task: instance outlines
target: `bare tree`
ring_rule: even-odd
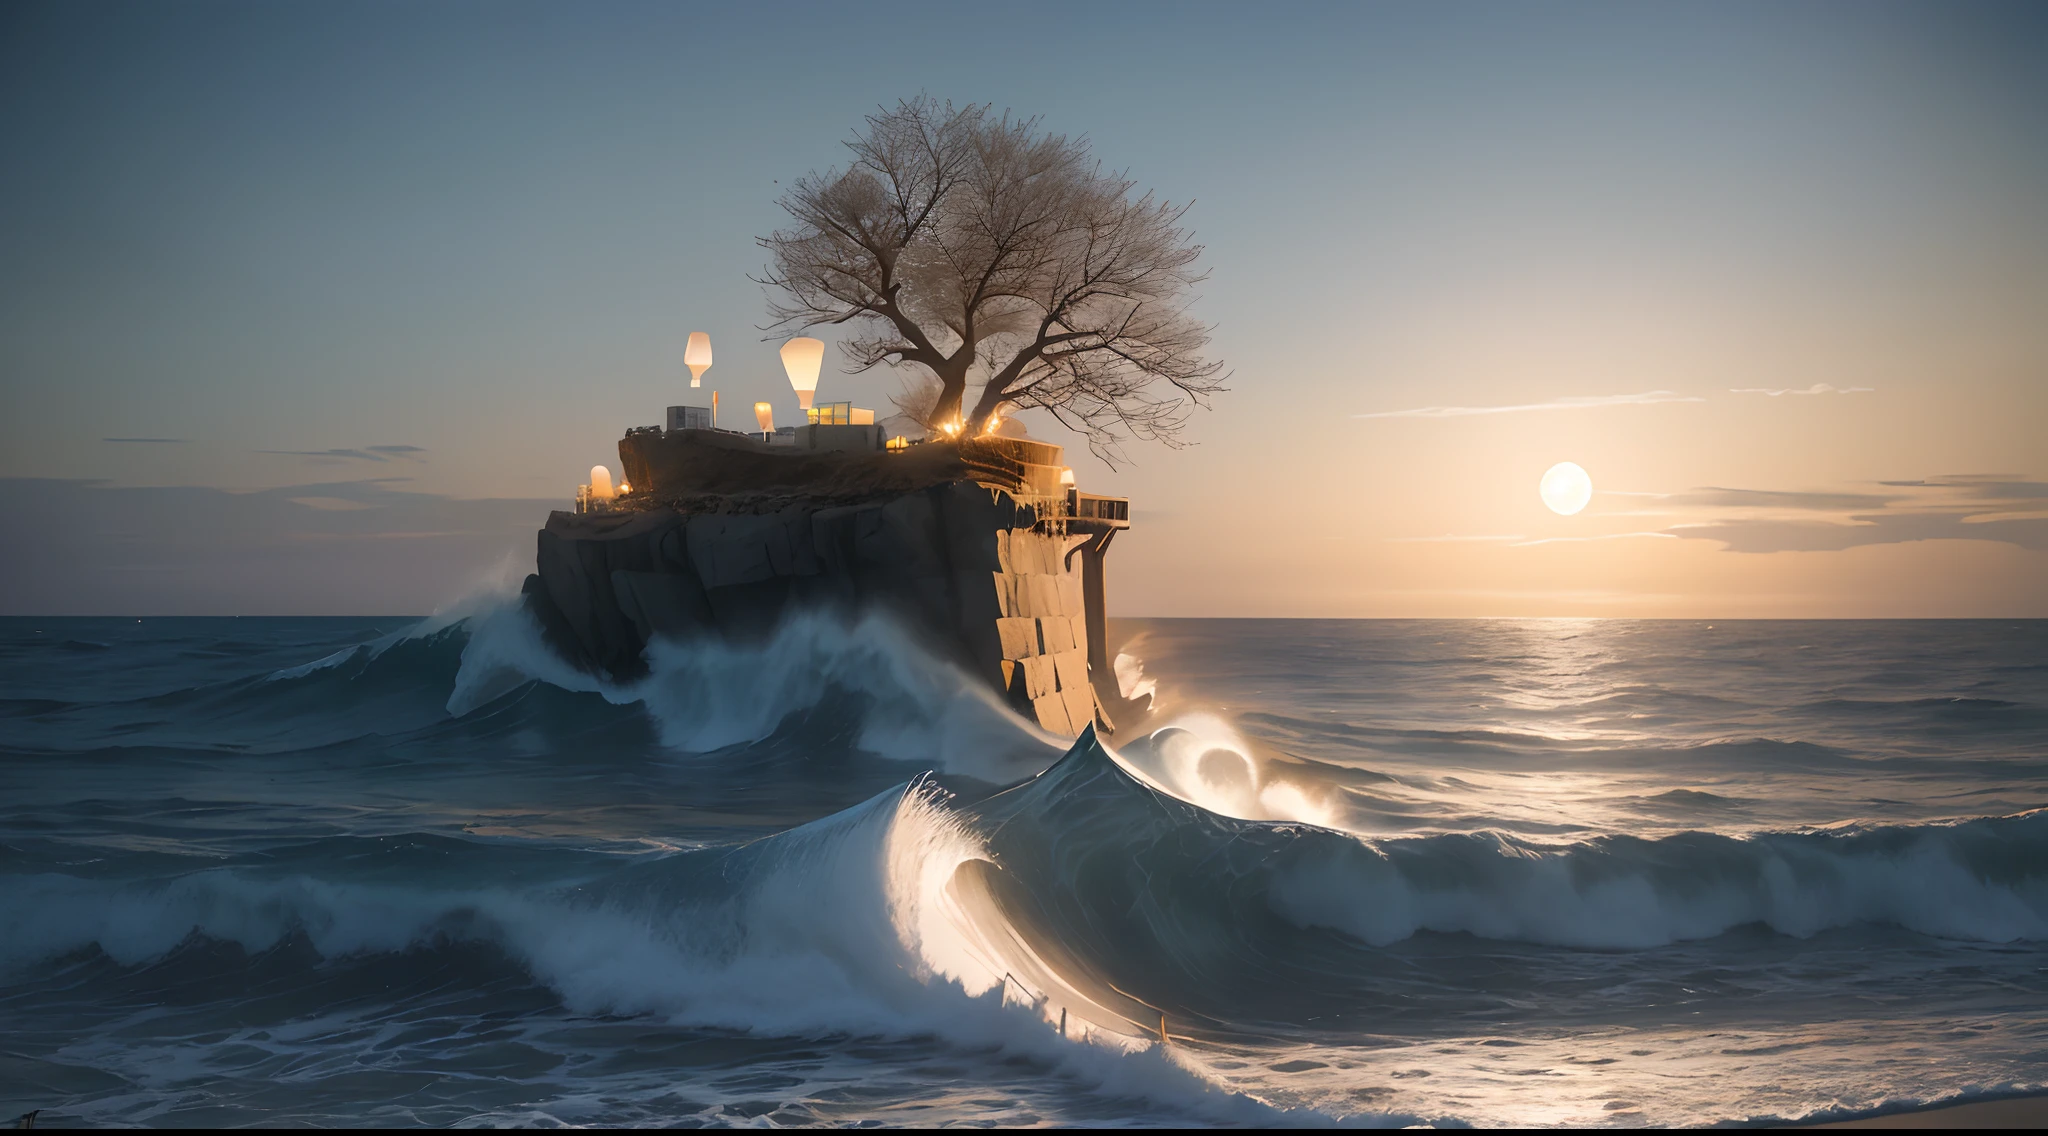
[[[929,374],[900,404],[943,430],[979,433],[1007,408],[1044,408],[1109,458],[1125,436],[1175,444],[1190,408],[1221,389],[1221,364],[1202,358],[1209,331],[1186,312],[1200,249],[1180,223],[1187,208],[1133,195],[1134,181],[1102,170],[1084,140],[1040,133],[1037,120],[993,116],[988,105],[957,108],[922,95],[874,113],[849,142],[850,166],[800,178],[778,202],[796,223],[760,241],[772,258],[762,283],[770,287],[774,331],[849,324],[843,347],[855,372],[883,363],[913,363]],[[967,402],[971,377],[981,381],[973,402]]]

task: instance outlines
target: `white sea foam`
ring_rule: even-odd
[[[615,704],[641,703],[657,723],[664,746],[697,754],[769,737],[788,715],[815,707],[835,690],[864,700],[857,745],[871,753],[992,781],[1011,781],[1042,769],[1061,743],[1006,708],[991,690],[917,645],[889,619],[874,614],[851,623],[823,613],[792,612],[765,641],[733,644],[712,636],[684,641],[658,638],[645,649],[650,673],[634,683],[615,683],[568,665],[548,646],[534,617],[516,599],[468,615],[468,641],[446,708],[460,717],[528,681],[542,681],[563,689],[597,693]]]
[[[1301,767],[1267,759],[1224,717],[1204,710],[1180,715],[1139,742],[1110,752],[1126,770],[1160,791],[1207,810],[1240,819],[1293,821],[1335,828],[1339,822],[1338,810],[1330,804],[1328,790],[1303,774]]]
[[[297,679],[346,663],[364,651],[374,660],[399,643],[428,637],[465,623],[475,626],[502,619],[510,608],[524,606],[519,594],[524,572],[520,563],[509,551],[455,600],[439,607],[430,615],[401,630],[384,635],[369,643],[349,646],[307,663],[276,670],[265,677],[267,681]]]
[[[1142,660],[1133,654],[1119,651],[1112,664],[1121,696],[1127,700],[1146,699],[1148,710],[1156,705],[1158,690],[1157,681],[1145,675]]]
[[[338,882],[301,875],[274,877],[227,869],[195,873],[161,884],[110,884],[54,875],[0,879],[0,906],[12,920],[0,962],[9,969],[95,944],[116,962],[132,966],[161,956],[195,932],[259,952],[297,931],[327,957],[403,951],[439,937],[491,941],[516,958],[579,1012],[649,1014],[683,1025],[722,1027],[781,1036],[936,1036],[1040,1060],[1106,1094],[1142,1096],[1225,1123],[1327,1122],[1323,1113],[1275,1108],[1217,1085],[1193,1055],[1164,1051],[1110,1028],[1083,1029],[1079,1013],[1067,1038],[1054,1031],[1056,1005],[1018,995],[1009,973],[1018,966],[1016,935],[981,922],[988,909],[959,903],[958,870],[989,855],[933,789],[917,784],[741,849],[726,868],[664,887],[663,862],[636,863],[631,881],[534,891]],[[723,892],[694,890],[716,880]]]
[[[464,617],[468,637],[446,706],[449,715],[462,716],[526,683],[538,680],[569,691],[598,693],[618,705],[638,700],[634,695],[568,663],[546,644],[539,623],[516,595],[492,604],[482,604]],[[408,634],[431,634],[427,622]]]
[[[663,742],[678,749],[701,752],[768,736],[787,713],[815,706],[834,688],[865,699],[858,745],[871,752],[1001,782],[1033,774],[1055,756],[1059,742],[1009,711],[987,687],[917,646],[890,620],[874,614],[851,624],[829,615],[801,612],[789,615],[765,643],[738,645],[712,639],[683,642],[658,639],[647,650],[651,674],[633,688],[660,724]]]

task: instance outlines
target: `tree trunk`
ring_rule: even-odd
[[[942,380],[942,387],[940,395],[931,412],[931,425],[936,428],[946,423],[960,420],[964,391],[964,383],[953,383]]]
[[[936,428],[950,422],[961,422],[966,383],[965,365],[961,365],[957,373],[947,373],[954,368],[934,369],[941,384],[941,391],[932,409],[930,425]]]
[[[978,435],[984,431],[990,418],[997,413],[1002,404],[1001,389],[997,382],[992,380],[984,389],[972,413],[967,419],[962,432],[970,436]]]

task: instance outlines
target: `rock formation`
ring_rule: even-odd
[[[762,637],[791,610],[887,611],[936,653],[990,684],[1050,731],[1072,736],[1092,721],[1111,727],[1090,679],[1104,679],[1107,699],[1116,698],[1115,680],[1102,653],[1100,559],[1112,529],[1073,518],[1059,482],[1059,447],[1011,438],[916,446],[901,454],[778,452],[742,436],[691,430],[631,433],[619,445],[626,476],[637,491],[612,512],[552,514],[539,536],[537,571],[525,585],[529,603],[556,648],[584,666],[627,680],[645,672],[642,650],[652,637]]]

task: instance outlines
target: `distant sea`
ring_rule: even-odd
[[[762,645],[659,644],[644,683],[614,688],[555,661],[516,605],[487,601],[436,619],[0,619],[0,1108],[55,1124],[1452,1124],[1644,1126],[1827,1118],[2048,1086],[2048,622],[1117,621],[1123,687],[1152,706],[1099,743],[1045,737],[883,624],[796,619]]]

